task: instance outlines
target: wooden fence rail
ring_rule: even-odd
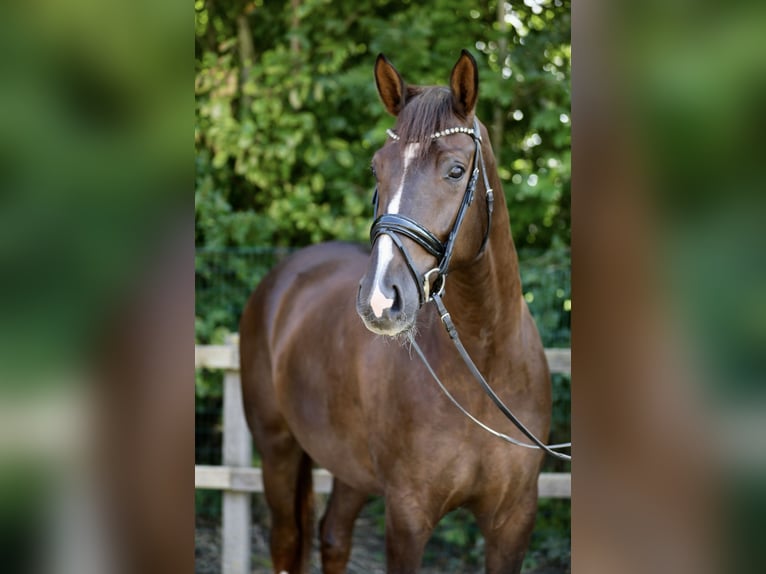
[[[195,465],[195,488],[238,492],[263,493],[263,481],[261,468],[254,468],[223,466]],[[570,473],[541,473],[538,485],[538,493],[541,498],[569,498],[571,494]],[[332,475],[324,469],[316,469],[313,473],[313,484],[315,493],[330,494],[332,487]]]
[[[261,469],[251,467],[252,453],[251,437],[243,413],[239,372],[238,340],[236,335],[231,335],[224,345],[195,346],[195,368],[224,370],[223,395],[223,443],[222,466],[195,465],[195,488],[223,490],[222,519],[222,574],[246,574],[250,572],[250,494],[264,492]],[[539,497],[558,498],[571,498],[571,475],[567,473],[541,473],[538,483]],[[551,373],[571,373],[571,349],[545,349]],[[332,475],[324,469],[315,469],[313,476],[316,493],[329,493],[332,485]]]

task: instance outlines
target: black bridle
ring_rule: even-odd
[[[373,198],[377,218],[373,222],[370,232],[371,243],[374,244],[378,237],[383,234],[388,235],[401,252],[419,290],[420,306],[430,301],[434,293],[443,293],[446,279],[457,236],[468,210],[474,199],[479,173],[483,174],[486,194],[487,214],[487,228],[479,250],[480,255],[486,246],[491,228],[494,199],[493,191],[489,184],[481,148],[481,135],[478,120],[475,118],[473,129],[464,127],[449,128],[431,135],[431,140],[458,133],[465,133],[473,138],[475,146],[469,180],[451,230],[445,242],[441,242],[432,232],[419,223],[404,215],[389,213],[377,216],[377,188]],[[437,265],[421,277],[408,251],[400,239],[399,234],[412,240],[437,259]],[[398,142],[399,136],[388,129],[388,136]]]
[[[447,275],[458,233],[468,210],[474,199],[479,173],[483,175],[487,207],[487,227],[477,257],[483,252],[487,244],[491,228],[494,199],[493,191],[489,184],[485,163],[481,150],[481,135],[478,121],[475,117],[473,128],[459,127],[447,129],[431,135],[431,140],[457,133],[465,133],[473,138],[475,146],[470,177],[454,222],[446,241],[442,243],[433,233],[415,220],[400,214],[384,214],[377,217],[378,205],[377,187],[373,199],[376,217],[370,231],[370,238],[373,245],[381,234],[389,236],[402,254],[419,290],[420,306],[433,301],[447,332],[465,363],[482,388],[498,408],[533,444],[522,442],[492,429],[471,415],[449,392],[435,372],[415,340],[412,330],[408,334],[408,339],[441,389],[454,405],[476,424],[495,436],[518,446],[543,450],[552,457],[563,460],[571,460],[571,456],[555,451],[564,448],[571,448],[571,443],[547,445],[540,440],[515,416],[494,391],[480,372],[462,344],[450,315],[442,300]],[[410,255],[399,235],[408,237],[437,259],[437,266],[420,276]],[[396,142],[400,138],[391,129],[386,132]]]

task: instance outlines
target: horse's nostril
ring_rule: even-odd
[[[398,286],[394,284],[393,289],[393,302],[390,309],[393,312],[398,313],[402,308],[402,302],[403,302],[400,290]]]

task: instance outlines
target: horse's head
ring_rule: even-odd
[[[414,325],[417,311],[430,298],[430,293],[443,289],[447,271],[472,261],[484,246],[489,228],[485,204],[491,206],[491,191],[488,201],[472,202],[480,168],[484,169],[481,153],[480,126],[474,115],[478,91],[478,72],[475,60],[464,50],[451,73],[449,87],[407,86],[397,71],[383,55],[379,55],[375,67],[375,79],[380,97],[388,112],[398,119],[384,146],[374,154],[372,168],[376,181],[376,219],[371,229],[372,251],[367,270],[360,282],[356,309],[368,329],[376,333],[393,336],[405,332]]]

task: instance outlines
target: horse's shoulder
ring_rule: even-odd
[[[300,260],[307,260],[317,262],[329,260],[342,259],[350,257],[362,257],[367,258],[369,255],[369,249],[359,244],[340,241],[329,241],[308,246],[300,249],[294,253],[293,258]]]
[[[274,267],[262,281],[264,288],[273,293],[286,289],[298,287],[309,278],[319,279],[326,278],[331,278],[334,273],[355,268],[367,260],[368,254],[361,246],[352,243],[336,242],[327,242],[304,247],[294,252]]]
[[[279,265],[263,280],[265,284],[261,307],[270,330],[283,336],[287,333],[295,332],[294,327],[308,326],[310,331],[318,332],[335,323],[349,320],[349,315],[356,319],[353,308],[358,282],[364,271],[368,256],[364,249],[357,245],[346,243],[334,242],[313,245],[296,251]]]
[[[281,272],[284,277],[281,282],[293,297],[299,297],[310,292],[319,291],[306,295],[315,300],[320,295],[324,297],[331,296],[337,291],[344,291],[343,286],[358,282],[362,274],[368,258],[368,253],[358,245],[338,242],[313,245],[300,250],[293,255],[289,262]]]

